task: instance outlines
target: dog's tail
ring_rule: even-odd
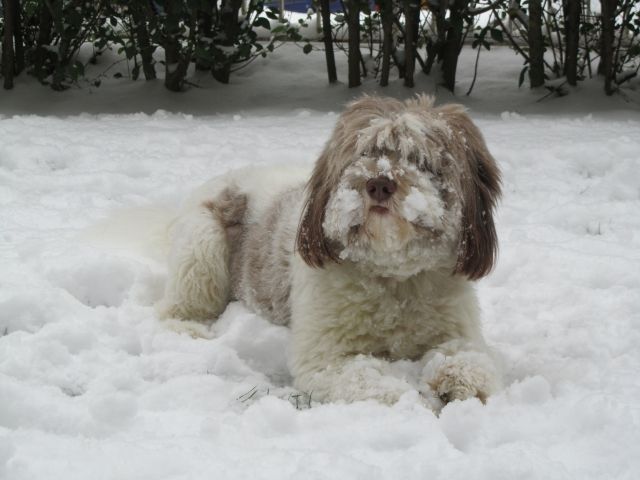
[[[158,205],[153,206],[133,207],[114,211],[105,219],[80,232],[79,239],[83,242],[104,250],[113,251],[124,256],[135,256],[138,260],[144,259],[159,263],[164,263],[169,249],[169,237],[170,227],[178,212],[177,208]]]
[[[180,214],[169,227],[168,276],[164,298],[158,305],[159,314],[163,317],[196,320],[211,320],[216,318],[226,307],[231,295],[230,266],[230,247],[225,226],[213,202],[205,202]]]
[[[179,208],[159,205],[125,208],[111,212],[107,218],[83,230],[78,237],[81,242],[102,251],[133,258],[137,261],[147,263],[154,269],[166,270],[167,274],[163,297],[156,305],[156,311],[161,318],[199,321],[215,319],[225,308],[230,295],[229,254],[228,230],[223,221],[237,222],[237,218],[230,218],[231,212],[224,204],[200,201]]]

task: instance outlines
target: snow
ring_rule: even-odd
[[[157,256],[141,254],[157,208],[169,213],[191,190],[210,177],[238,166],[272,164],[311,165],[328,137],[342,103],[358,93],[342,85],[326,87],[320,52],[306,57],[285,46],[222,86],[201,78],[202,87],[180,95],[164,92],[162,85],[109,80],[99,89],[78,89],[60,94],[23,81],[13,93],[3,92],[0,135],[0,478],[23,479],[293,478],[444,479],[636,479],[640,474],[640,349],[640,117],[633,89],[609,101],[595,82],[587,82],[563,98],[539,100],[545,93],[517,89],[518,59],[505,49],[483,53],[477,89],[471,97],[459,97],[471,110],[504,174],[504,193],[496,222],[502,250],[495,271],[477,284],[487,340],[500,354],[505,367],[505,389],[483,405],[477,400],[450,403],[436,416],[411,392],[391,407],[371,402],[320,405],[294,391],[286,366],[288,329],[272,325],[235,302],[213,326],[158,321],[153,305],[161,296],[166,273]],[[121,232],[130,238],[87,242],[85,234],[116,211],[138,211],[135,228]],[[473,70],[470,53],[460,66],[460,93],[467,90]],[[419,90],[436,93],[440,103],[452,97],[435,88],[431,79],[418,78]],[[413,94],[394,83],[387,92],[403,97]],[[370,80],[362,91],[377,90]]]
[[[419,218],[419,223],[423,226],[432,228],[442,224],[442,219],[445,215],[445,211],[437,193],[434,189],[433,184],[425,182],[424,186],[429,189],[435,191],[422,192],[418,189],[414,187],[411,188],[402,205],[402,211],[405,218],[409,221],[414,222]]]
[[[362,196],[345,182],[339,185],[335,193],[331,198],[325,210],[325,218],[323,224],[324,231],[333,238],[339,239],[345,242],[345,243],[351,228],[362,223],[363,219],[362,208],[363,210],[363,203]]]

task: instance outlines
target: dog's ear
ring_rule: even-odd
[[[323,225],[326,208],[333,190],[337,187],[342,174],[359,150],[359,141],[363,130],[371,126],[373,120],[384,118],[393,112],[399,112],[402,108],[402,102],[390,98],[364,95],[349,103],[339,118],[330,139],[316,163],[313,173],[307,185],[306,199],[296,238],[296,249],[305,262],[311,267],[321,267],[328,261],[340,262],[335,250],[331,248],[330,241],[324,234]]]
[[[329,242],[324,233],[323,226],[325,212],[331,193],[332,186],[336,184],[337,180],[335,173],[330,171],[330,145],[327,145],[324,151],[316,163],[315,167],[306,187],[306,198],[296,237],[296,250],[308,266],[315,267],[323,267],[327,261],[338,261],[337,257],[330,247]]]
[[[470,280],[476,280],[488,274],[494,265],[497,256],[498,242],[493,217],[495,207],[501,192],[500,170],[488,149],[481,133],[461,105],[446,105],[435,110],[444,116],[451,130],[451,140],[457,148],[452,149],[460,152],[458,160],[464,163],[461,167],[462,213],[462,228],[458,248],[458,256],[454,273],[466,275]]]

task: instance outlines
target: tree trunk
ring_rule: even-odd
[[[186,74],[186,65],[182,55],[181,48],[178,39],[172,36],[165,43],[165,86],[168,90],[177,92],[182,91]]]
[[[419,5],[418,0],[404,0],[405,22],[405,70],[404,85],[407,87],[414,87],[414,77],[417,39],[418,35],[419,19]]]
[[[152,13],[142,8],[134,8],[132,11],[133,17],[135,24],[134,33],[136,37],[142,61],[143,72],[146,80],[152,80],[156,79],[156,75],[153,57],[153,52],[154,48],[151,44],[147,23],[147,15]]]
[[[15,14],[15,10],[12,4],[17,0],[3,0],[4,28],[2,50],[2,71],[4,78],[4,89],[12,89],[14,85],[13,82],[15,65],[13,39],[14,38]]]
[[[437,35],[435,41],[432,37],[428,37],[426,45],[426,56],[427,56],[424,69],[425,74],[430,75],[433,65],[437,61],[441,60],[443,47],[446,37],[446,24],[445,20],[446,6],[446,2],[440,2],[444,4],[439,4],[436,6],[430,6],[430,11],[434,20]]]
[[[320,7],[322,22],[323,37],[325,50],[325,56],[327,68],[328,79],[329,83],[335,83],[337,80],[337,76],[335,59],[333,45],[330,11],[330,0],[320,0]]]
[[[39,21],[37,43],[38,46],[43,46],[50,45],[52,40],[53,20],[52,14],[48,7],[46,3],[41,3],[39,13]]]
[[[49,56],[49,50],[48,48],[52,41],[53,19],[49,7],[44,3],[39,4],[38,21],[38,34],[36,40],[36,45],[32,54],[32,59],[33,71],[36,77],[42,82],[51,72],[50,65],[44,64]]]
[[[348,24],[348,86],[351,88],[361,85],[360,74],[360,63],[361,57],[359,45],[360,43],[359,0],[349,0],[347,4],[348,14],[347,20]]]
[[[190,59],[184,53],[179,39],[180,31],[179,23],[181,14],[180,5],[176,5],[176,2],[166,2],[165,37],[164,41],[165,55],[165,86],[168,90],[178,92],[183,90],[188,65]]]
[[[200,46],[200,48],[206,50],[208,46],[204,38],[212,39],[213,17],[212,19],[213,9],[211,4],[206,5],[207,11],[199,10],[197,13],[197,41]],[[195,66],[197,71],[207,71],[211,69],[212,65],[210,60],[199,55],[196,50]]]
[[[579,42],[579,28],[581,5],[580,0],[564,0],[563,4],[565,21],[565,32],[566,52],[564,70],[569,85],[577,86],[577,66]]]
[[[63,2],[59,0],[51,3],[54,10],[50,12],[54,23],[55,29],[60,38],[56,54],[56,58],[52,81],[51,88],[57,91],[67,90],[68,86],[64,84],[66,76],[66,70],[68,62],[67,58],[70,46],[70,41],[69,34],[65,31],[64,16],[64,9]]]
[[[24,39],[23,39],[20,4],[19,0],[12,0],[13,11],[14,46],[15,56],[14,60],[15,64],[15,73],[18,74],[24,70],[25,66]]]
[[[530,62],[529,71],[530,87],[535,88],[544,85],[544,41],[542,31],[542,11],[541,0],[529,0],[529,17],[528,34]]]
[[[238,24],[238,13],[242,3],[241,0],[226,0],[222,3],[221,12],[221,21],[223,33],[223,39],[220,44],[226,47],[232,47],[235,43],[239,31]],[[224,62],[213,65],[212,73],[215,79],[222,83],[227,84],[229,81],[233,59],[227,58]]]
[[[393,45],[392,27],[393,25],[393,0],[383,0],[381,8],[381,17],[383,33],[383,44],[381,73],[380,86],[388,86]]]
[[[602,72],[605,78],[605,94],[612,95],[615,90],[613,84],[613,77],[614,73],[613,69],[614,39],[614,14],[616,6],[616,0],[601,0],[602,37],[601,38],[602,43],[601,54],[601,60]]]
[[[458,59],[463,35],[464,21],[461,10],[457,8],[453,7],[450,12],[449,25],[445,42],[443,49],[443,61],[442,65],[443,79],[444,86],[453,93],[454,92]]]

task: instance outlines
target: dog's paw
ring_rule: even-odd
[[[374,400],[380,403],[388,405],[392,405],[398,402],[403,395],[411,391],[415,391],[406,383],[402,381],[398,381],[396,385],[378,385],[374,387],[356,388],[347,393],[346,400],[350,402],[365,400]]]
[[[436,355],[427,363],[423,372],[424,381],[428,384],[436,396],[445,403],[476,397],[485,403],[488,396],[498,388],[498,377],[494,366],[486,354],[475,352],[461,352],[452,356]]]
[[[368,400],[374,400],[384,404],[391,405],[396,403],[405,393],[416,390],[405,379],[392,375],[389,371],[389,364],[382,360],[363,355],[358,355],[333,364],[310,375],[298,375],[295,380],[295,385],[299,390],[313,392],[313,398],[323,402],[345,401],[349,403]]]

